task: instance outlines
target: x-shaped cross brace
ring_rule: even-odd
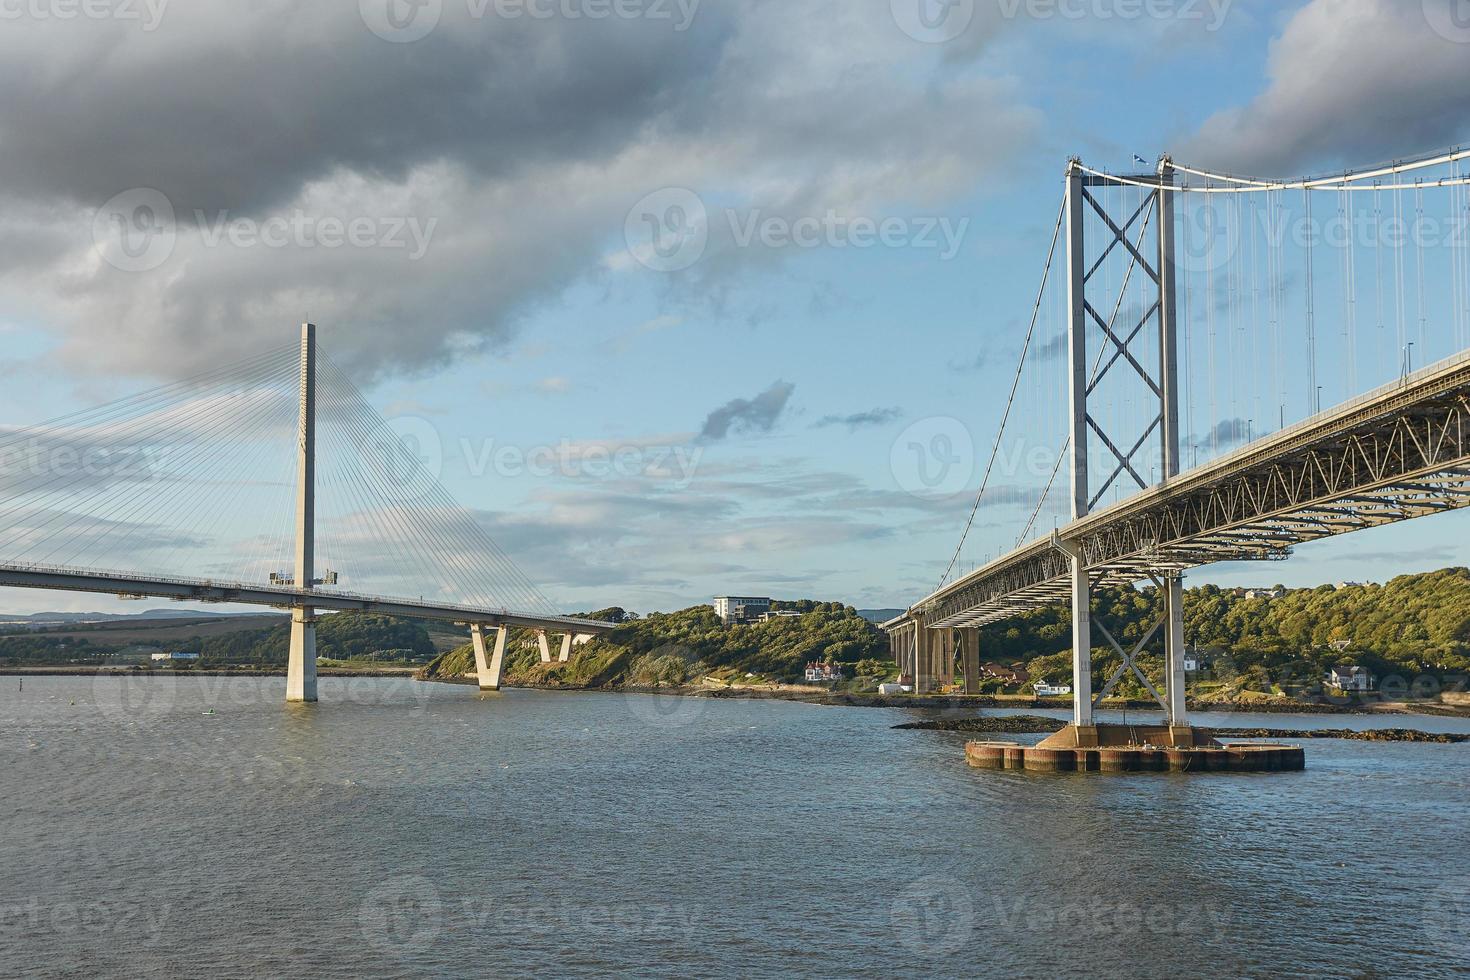
[[[1094,620],[1094,624],[1113,648],[1122,658],[1122,663],[1116,668],[1104,687],[1093,699],[1094,709],[1110,695],[1117,683],[1126,671],[1131,670],[1159,704],[1167,711],[1168,704],[1144,673],[1136,664],[1134,659],[1153,638],[1164,624],[1168,617],[1163,617],[1153,627],[1134,647],[1131,652],[1125,652],[1123,648],[1101,622]]]

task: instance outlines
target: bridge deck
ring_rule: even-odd
[[[1183,570],[1225,560],[1277,560],[1287,558],[1293,545],[1366,528],[1470,506],[1470,352],[1445,361],[1253,443],[1169,482],[1075,521],[1057,533],[1081,548],[1095,585],[1124,586],[1165,571]],[[1026,609],[1069,601],[1069,559],[1046,538],[1032,542],[937,591],[883,627],[894,630],[907,626],[919,611],[933,628],[973,627],[999,621]]]
[[[24,564],[0,564],[0,586],[47,589],[216,603],[234,603],[285,608],[308,606],[319,609],[370,612],[393,616],[479,624],[495,627],[500,625],[596,635],[614,629],[613,624],[599,621],[406,599],[370,596],[340,591],[300,590],[287,587],[169,577],[157,577],[132,573]]]

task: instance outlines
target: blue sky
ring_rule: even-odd
[[[1005,399],[1051,233],[1068,156],[1119,171],[1163,154],[1237,172],[1290,176],[1446,147],[1470,132],[1470,107],[1449,95],[1470,80],[1470,49],[1432,3],[1355,0],[1162,4],[1163,17],[1118,17],[1127,1],[1063,4],[1079,17],[1053,16],[1049,5],[976,0],[965,32],[940,44],[908,36],[904,2],[701,4],[685,32],[660,21],[474,18],[448,0],[431,32],[417,40],[375,36],[374,7],[308,15],[283,6],[166,8],[157,24],[29,22],[7,40],[7,77],[21,84],[28,58],[64,50],[111,53],[94,79],[79,54],[50,68],[83,79],[75,102],[34,89],[0,116],[0,161],[18,173],[1,253],[10,257],[0,287],[8,366],[0,411],[12,425],[38,421],[291,339],[302,317],[320,323],[322,345],[357,378],[376,408],[426,445],[425,459],[546,593],[568,610],[618,604],[642,611],[683,607],[725,592],[839,599],[861,606],[905,606],[935,587],[960,536]],[[1283,566],[1207,568],[1189,580],[1252,584],[1371,580],[1459,563],[1467,519],[1457,514],[1309,546]],[[94,232],[94,218],[140,187],[159,190],[174,214],[169,255],[153,268],[119,270]],[[707,216],[708,242],[664,271],[638,219],[695,200]],[[970,474],[943,497],[915,493],[904,441],[949,436]],[[1008,548],[1023,510],[982,508],[966,562]],[[1065,392],[1045,389],[1043,362],[1015,432],[1041,444]],[[322,216],[372,219],[363,248],[322,246]],[[102,597],[9,593],[4,609],[111,608]],[[249,236],[275,215],[298,215],[309,230],[276,247]],[[204,60],[222,66],[193,93],[169,83]],[[538,476],[516,458],[551,451],[572,460]],[[849,236],[888,221],[890,243],[854,248]],[[771,244],[804,219],[815,245]],[[1341,349],[1323,350],[1320,370],[1340,376]],[[621,453],[622,473],[609,473],[600,453]],[[240,229],[234,242],[208,239],[226,225]],[[275,64],[283,37],[298,57]],[[1447,324],[1434,350],[1455,347]]]

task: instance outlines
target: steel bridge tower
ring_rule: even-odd
[[[1165,156],[1154,174],[1123,179],[1152,187],[1131,214],[1110,212],[1106,195],[1094,193],[1097,188],[1123,186],[1118,180],[1086,173],[1078,159],[1070,161],[1066,174],[1066,208],[1072,515],[1074,522],[1089,515],[1116,480],[1131,479],[1141,491],[1152,488],[1135,461],[1157,432],[1161,463],[1161,485],[1166,485],[1180,473],[1177,258],[1172,162]],[[1131,671],[1164,707],[1169,727],[1184,737],[1188,728],[1184,686],[1183,578],[1180,568],[1162,563],[1152,577],[1164,595],[1164,618],[1132,651],[1125,650],[1091,613],[1091,583],[1082,544],[1054,534],[1053,542],[1071,561],[1074,720],[1080,745],[1097,740],[1093,710],[1126,671]],[[1102,416],[1089,411],[1089,397],[1111,370],[1133,371],[1157,401],[1158,413],[1137,438],[1108,430]],[[1126,332],[1099,310],[1121,309],[1120,295],[1106,296],[1097,274],[1112,251],[1122,248],[1156,296]],[[1133,660],[1162,627],[1166,652],[1165,694],[1160,694]],[[1091,654],[1095,630],[1122,656],[1122,662],[1104,689],[1093,695]],[[1151,367],[1140,362],[1131,349],[1132,342],[1149,328],[1157,331],[1159,363]],[[1085,231],[1090,210],[1107,230],[1105,246],[1089,265]],[[1106,453],[1103,465],[1113,467],[1100,489],[1094,493],[1089,449],[1095,438]],[[1111,357],[1099,360],[1095,375],[1089,364],[1087,338],[1090,324],[1096,326]]]

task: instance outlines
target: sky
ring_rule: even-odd
[[[561,609],[672,610],[727,593],[836,599],[862,607],[907,606],[936,587],[964,530],[1028,323],[1070,156],[1123,173],[1166,154],[1218,170],[1286,177],[1447,148],[1470,135],[1470,12],[1463,0],[337,0],[307,5],[276,0],[29,0],[4,7],[0,44],[0,335],[4,341],[0,418],[19,428],[293,342],[304,319],[318,324],[321,346],[493,539]],[[1285,564],[1204,568],[1188,581],[1241,585],[1375,580],[1462,563],[1468,520],[1452,514],[1308,546]],[[979,513],[967,560],[1009,549],[1025,510],[1004,501]],[[129,608],[106,597],[6,591],[4,610]],[[1057,412],[1064,390],[1026,391],[1028,418]],[[939,445],[955,464],[936,489],[923,454]],[[1433,322],[1434,350],[1455,350],[1460,336]],[[1241,421],[1222,407],[1192,438]],[[1336,346],[1321,355],[1331,373],[1349,356]]]

